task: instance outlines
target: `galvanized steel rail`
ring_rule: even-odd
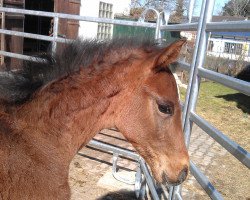
[[[133,152],[119,148],[97,141],[93,140],[92,139],[89,143],[89,145],[105,151],[109,151],[122,155],[132,158],[137,161],[139,161],[141,168],[145,177],[152,196],[154,200],[159,200],[159,199],[153,179],[149,172],[149,171],[143,158],[142,158],[137,154],[134,152]]]
[[[156,29],[155,39],[159,39],[161,36],[160,32],[165,30],[170,31],[197,31],[196,45],[194,50],[193,59],[191,64],[179,61],[179,67],[190,72],[190,76],[183,113],[183,127],[185,135],[185,140],[188,147],[193,122],[195,123],[246,166],[246,167],[250,168],[250,154],[236,143],[230,139],[208,122],[195,113],[195,108],[199,90],[200,78],[203,77],[219,83],[250,96],[250,84],[246,82],[205,69],[203,67],[206,51],[208,32],[213,31],[250,31],[250,21],[232,22],[211,22],[212,15],[214,4],[214,0],[203,0],[201,10],[200,18],[198,23],[191,23],[192,16],[194,5],[194,0],[190,0],[190,5],[188,14],[190,23],[185,24],[169,25],[168,24],[162,25],[159,21],[162,16],[158,12],[157,19],[157,24],[142,22],[135,22],[111,19],[91,17],[48,12],[28,10],[9,8],[0,7],[0,12],[8,12],[29,15],[48,17],[54,18],[54,32],[53,37],[47,36],[0,29],[0,34],[4,34],[43,40],[52,42],[52,49],[54,53],[56,50],[57,42],[65,43],[71,40],[58,37],[58,32],[59,18],[76,20],[81,21],[96,22],[122,25],[129,26],[147,27]],[[154,199],[159,199],[155,187],[154,182],[144,161],[138,154],[118,148],[93,140],[89,144],[95,147],[103,150],[115,152],[132,158],[139,161],[143,172],[145,176],[152,195]],[[221,195],[213,186],[206,177],[195,165],[191,160],[190,165],[190,170],[196,179],[210,197],[212,199],[223,199]],[[8,52],[0,51],[1,55],[27,60],[39,61],[35,57]],[[171,187],[169,191],[169,199],[182,199],[181,194],[181,186]]]
[[[55,18],[68,19],[80,21],[95,22],[100,23],[104,23],[121,25],[130,26],[147,27],[152,28],[156,28],[156,24],[155,23],[151,23],[145,22],[144,23],[133,21],[118,20],[116,19],[103,18],[84,16],[74,15],[70,14],[56,13],[41,11],[29,10],[12,8],[0,7],[0,12],[6,12],[22,14],[27,15],[41,16],[46,17]]]
[[[191,132],[192,128],[192,124],[190,120],[190,112],[195,110],[196,103],[198,95],[200,78],[197,75],[198,71],[198,67],[202,67],[204,61],[206,49],[207,36],[206,29],[206,24],[211,21],[214,3],[214,0],[209,1],[207,0],[203,0],[201,10],[198,26],[197,35],[195,44],[195,48],[193,53],[193,57],[190,70],[189,82],[187,90],[184,108],[183,113],[183,130],[184,132],[186,145],[189,146]],[[172,189],[171,199],[175,199],[181,191],[180,185]],[[194,177],[202,177],[198,175],[197,170],[194,170],[194,165],[190,165],[190,169]],[[207,192],[205,185],[202,181],[205,179],[201,178],[197,180],[199,183],[208,194],[211,194]]]
[[[195,113],[193,112],[191,112],[190,120],[196,124],[210,136],[216,141],[229,152],[247,167],[250,168],[250,153],[248,152],[240,146],[240,145],[233,141],[220,131],[204,119]]]
[[[185,63],[180,63],[180,68],[190,71],[190,75],[183,115],[183,127],[187,145],[189,144],[192,125],[192,121],[196,124],[212,137],[247,167],[250,168],[250,154],[245,150],[214,127],[195,113],[196,103],[198,97],[200,81],[201,77],[207,78],[239,91],[247,95],[250,95],[250,84],[246,82],[211,71],[203,68],[206,51],[208,35],[208,31],[250,31],[250,21],[224,23],[224,22],[217,23],[211,22],[214,4],[214,0],[203,0],[201,12],[201,16],[199,22],[196,43],[192,63],[190,67]],[[202,187],[212,199],[223,199],[220,194],[213,186],[196,166],[192,161],[189,168],[191,172]],[[172,199],[177,198],[181,188],[179,187],[173,189]]]
[[[247,95],[250,96],[250,86],[249,82],[243,81],[239,79],[234,78],[229,76],[227,76],[223,74],[202,68],[199,68],[198,71],[198,75],[201,77],[206,78],[213,81],[217,82],[223,85],[238,91]]]

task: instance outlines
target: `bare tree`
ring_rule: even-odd
[[[243,16],[245,17],[250,16],[250,0],[230,0],[228,3],[227,2],[223,8],[222,14],[224,15],[237,16]]]
[[[176,0],[176,8],[175,13],[171,16],[171,18],[172,16],[171,21],[176,22],[181,22],[183,19],[184,12],[185,10],[185,6],[188,4],[185,4],[184,0]]]
[[[171,12],[171,16],[170,18],[171,22],[180,22],[182,21],[185,10],[187,10],[188,0],[147,0],[143,1],[139,0],[133,0],[131,6],[132,11],[136,11],[137,13],[144,10],[145,8],[152,7],[160,11],[165,10],[167,10]]]

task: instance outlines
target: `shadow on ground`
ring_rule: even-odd
[[[135,192],[134,191],[118,190],[120,191],[111,192],[97,199],[98,200],[138,200],[135,195]]]
[[[234,93],[236,94],[231,94],[223,95],[215,96],[218,98],[222,98],[226,100],[227,101],[233,101],[237,103],[237,108],[241,109],[244,113],[250,114],[250,97],[246,95],[239,93]]]

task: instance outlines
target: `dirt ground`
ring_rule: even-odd
[[[134,200],[136,199],[133,186],[122,183],[116,180],[112,175],[112,153],[101,151],[91,147],[84,147],[75,157],[71,164],[69,181],[71,186],[72,194],[72,200]],[[233,200],[250,200],[250,172],[246,167],[239,165],[237,160],[230,155],[208,136],[204,136],[202,131],[196,128],[195,127],[191,140],[189,151],[192,160],[202,171],[209,179],[211,182],[222,195],[224,199]],[[205,200],[210,199],[196,181],[192,175],[190,174],[183,187],[183,199]],[[125,148],[129,149],[133,149],[130,144],[123,140],[121,134],[112,131],[104,130],[94,138],[98,140]],[[137,167],[137,163],[128,159],[123,158],[118,161],[120,175],[130,180],[134,180],[135,171]]]
[[[72,196],[71,200],[103,200],[111,200],[115,199],[119,200],[132,199],[130,200],[136,199],[135,194],[133,190],[133,186],[122,183],[113,178],[112,173],[112,153],[101,151],[94,148],[88,146],[83,148],[75,157],[71,164],[70,169],[70,174],[69,181],[71,186]],[[131,145],[124,141],[122,136],[112,131],[102,131],[102,133],[98,134],[95,139],[129,149],[132,149]],[[130,180],[133,180],[137,166],[136,162],[131,161],[133,160],[123,158],[118,161],[119,171],[120,175]]]

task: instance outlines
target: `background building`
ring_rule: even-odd
[[[82,0],[81,2],[80,15],[85,16],[97,17],[114,19],[115,15],[120,14],[124,15],[128,15],[130,10],[130,8],[131,0],[119,0],[121,1],[113,0]],[[96,23],[80,21],[79,34],[79,36],[85,38],[90,38],[107,39],[112,37],[113,31],[113,25],[102,23]]]
[[[101,0],[103,1],[95,0],[44,0],[40,1],[28,0],[0,0],[0,6],[12,8],[19,8],[33,10],[71,14],[95,17],[110,18],[114,19],[115,13],[128,14],[131,0]],[[33,16],[8,13],[0,15],[1,28],[5,29],[37,34],[49,36],[53,36],[53,18],[47,17]],[[86,38],[93,38],[104,39],[112,37],[113,29],[113,25],[99,23],[81,22],[73,20],[63,19],[59,19],[59,25],[58,36],[64,38],[74,39],[80,36]],[[2,35],[1,40],[1,50],[16,53],[27,55],[35,55],[41,52],[45,52],[49,49],[51,44],[50,42],[26,38],[19,37],[12,35]],[[0,67],[9,69],[18,67],[22,65],[22,61],[14,58],[1,56],[1,65]]]
[[[53,19],[48,17],[33,16],[27,15],[23,15],[10,13],[6,13],[1,15],[1,28],[4,29],[37,34],[46,35],[53,35]],[[52,12],[57,12],[71,14],[77,14],[78,16],[80,10],[81,0],[44,0],[40,1],[28,0],[0,0],[0,6],[11,8],[20,8],[25,9]],[[12,35],[3,35],[1,38],[1,50],[28,55],[32,55],[41,52],[47,51],[50,45],[50,42],[26,38],[19,37]],[[79,25],[78,21],[61,19],[59,21],[59,36],[64,37],[75,39],[78,35],[78,31]],[[22,65],[22,61],[17,59],[1,56],[1,66],[8,69],[15,68],[20,65]]]
[[[232,60],[242,60],[250,62],[250,33],[248,32],[212,32],[208,40],[208,55],[214,56],[217,57],[226,58]]]

